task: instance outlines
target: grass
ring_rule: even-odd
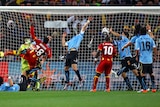
[[[160,92],[152,93],[153,92],[144,93],[146,94],[140,93],[136,93],[135,91],[131,92],[127,91],[112,91],[109,93],[98,91],[95,93],[90,92],[86,91],[42,91],[38,92],[29,91],[25,92],[0,92],[0,107],[160,107]]]

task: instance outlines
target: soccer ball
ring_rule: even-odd
[[[109,28],[104,27],[102,30],[102,34],[106,34],[105,33],[109,34],[110,33]]]
[[[15,26],[15,22],[13,20],[9,20],[7,23],[7,27],[10,28],[14,28]]]

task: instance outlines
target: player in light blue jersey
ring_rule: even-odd
[[[82,86],[83,82],[79,72],[77,64],[78,54],[78,50],[80,46],[80,44],[84,37],[84,33],[87,28],[88,24],[89,26],[90,21],[94,20],[93,19],[92,17],[88,17],[88,21],[85,23],[81,29],[80,33],[74,36],[68,41],[65,40],[65,38],[67,35],[67,33],[65,32],[63,33],[62,38],[62,45],[63,47],[67,47],[68,51],[67,49],[67,53],[65,61],[65,69],[64,67],[66,79],[66,83],[64,87],[64,90],[66,90],[70,84],[69,75],[69,68],[72,67],[72,68],[75,72],[78,78],[80,83],[80,87]]]
[[[22,91],[26,91],[24,88],[24,86],[22,82],[21,82],[17,84],[12,82],[14,81],[10,78],[12,77],[8,77],[8,81],[6,82],[3,81],[3,77],[0,76],[0,91],[4,91],[15,92]],[[36,81],[40,83],[44,82],[45,78],[43,77],[44,78],[36,79]],[[22,81],[22,80],[21,79],[21,81]]]
[[[140,29],[141,29],[141,25],[140,24],[137,24],[135,25],[134,36],[130,40],[129,42],[127,43],[122,47],[122,50],[123,50],[129,46],[134,45],[135,46],[136,39],[138,39],[140,37]],[[151,26],[149,24],[146,25],[146,29],[147,29],[148,33],[151,37],[154,38],[154,36],[153,33],[151,32]],[[136,92],[143,92],[143,87],[145,87],[145,85],[143,85],[143,87],[141,87],[142,88],[142,90]],[[141,73],[139,72],[139,75],[141,75]],[[139,62],[136,63],[139,64]],[[144,81],[143,78],[142,81]],[[147,90],[149,90],[149,88]],[[138,70],[139,70],[139,67]],[[143,83],[142,83],[143,84]],[[142,86],[142,85],[141,86]]]
[[[146,27],[142,27],[141,30],[141,36],[137,39],[135,44],[136,56],[137,60],[139,57],[139,62],[141,63],[142,71],[142,75],[145,80],[145,75],[148,73],[150,75],[152,86],[152,92],[156,92],[155,83],[153,72],[153,59],[156,60],[157,54],[157,50],[154,40],[145,32],[147,32]],[[153,54],[154,51],[154,56]]]
[[[126,73],[130,70],[132,71],[137,78],[141,85],[142,87],[144,84],[144,82],[142,82],[142,79],[138,72],[137,67],[136,61],[134,57],[133,59],[131,53],[130,48],[129,46],[123,50],[122,49],[122,48],[125,44],[129,42],[128,36],[129,37],[128,29],[124,29],[122,33],[123,34],[120,34],[116,32],[112,31],[112,28],[110,28],[110,32],[114,35],[120,38],[120,40],[115,40],[115,45],[117,45],[119,54],[120,55],[120,59],[122,67],[122,69],[120,69],[117,73],[118,77],[121,73],[122,75],[122,76],[128,87],[128,90],[133,90],[132,86]]]
[[[20,86],[18,84],[14,84],[10,76],[8,79],[8,82],[3,82],[3,78],[1,76],[0,78],[0,91],[7,91],[12,92],[16,92],[20,91]]]
[[[134,35],[130,40],[130,41],[123,46],[122,49],[123,50],[129,46],[132,46],[130,45],[135,44],[136,39],[139,38],[140,34],[139,35],[141,26],[142,25],[138,24],[136,25],[135,26]]]
[[[141,26],[142,25],[138,24],[135,26],[134,35],[130,40],[130,41],[123,46],[122,49],[123,50],[129,46],[134,45],[136,41],[136,39],[140,37],[140,32]],[[151,27],[148,23],[146,26],[146,30],[147,29],[149,35],[150,35],[151,38],[154,38],[154,36],[152,32],[151,31]]]

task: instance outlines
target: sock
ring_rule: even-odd
[[[136,76],[141,86],[141,89],[143,89],[142,81],[142,77],[140,76]]]
[[[151,77],[152,89],[155,89],[155,85],[154,76],[153,75],[149,76]]]
[[[20,91],[26,91],[27,89],[27,81],[25,76],[23,75],[21,75],[21,82],[19,83],[20,89]]]
[[[134,90],[133,89],[128,77],[125,77],[124,80],[125,81],[127,85],[130,90]]]
[[[93,82],[93,86],[92,89],[96,89],[97,83],[98,83],[98,79],[99,77],[98,76],[94,76]]]
[[[69,83],[69,71],[65,71],[66,81],[66,83]]]
[[[122,74],[122,73],[126,68],[127,67],[122,67],[124,68],[119,69],[117,73],[118,76]]]
[[[143,78],[141,80],[141,84],[144,90],[148,89],[147,88],[145,80],[145,76],[140,77]]]
[[[110,89],[110,77],[108,76],[106,76],[106,89]]]
[[[26,81],[26,77],[23,75],[21,75],[21,79],[20,83],[25,83]]]
[[[36,89],[40,89],[40,82],[36,82],[36,86],[35,87]]]
[[[77,71],[75,71],[76,74],[80,82],[82,80],[78,69]]]

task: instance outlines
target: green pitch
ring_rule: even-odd
[[[109,93],[99,91],[95,93],[90,92],[86,91],[42,91],[38,92],[29,91],[25,92],[0,92],[0,107],[160,107],[160,92],[152,93],[153,92],[144,93],[146,94],[140,93],[136,93],[135,91],[131,92],[125,91],[112,91]]]

